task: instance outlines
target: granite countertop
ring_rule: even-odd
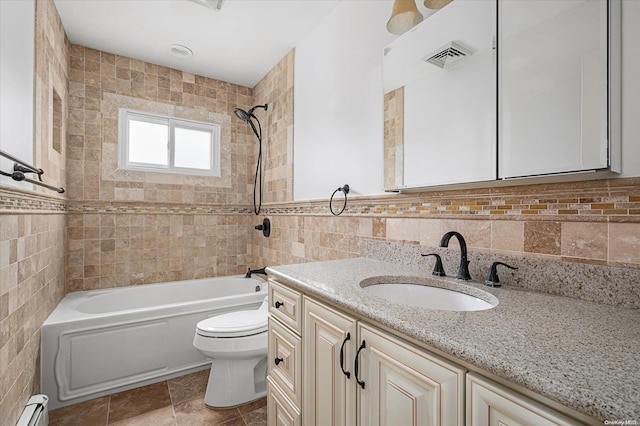
[[[485,311],[459,312],[433,310],[393,303],[367,293],[360,287],[360,281],[377,276],[407,276],[433,279],[427,269],[364,258],[350,259],[280,266],[267,268],[270,277],[280,280],[308,294],[319,296],[344,309],[375,321],[425,344],[598,420],[640,420],[640,310],[624,308],[505,286],[493,289],[470,281],[463,284],[494,295],[500,301],[496,307]],[[459,286],[461,282],[447,277],[440,280],[444,287]]]

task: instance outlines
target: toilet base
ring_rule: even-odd
[[[258,357],[260,358],[239,359],[227,360],[218,358],[213,360],[204,401],[207,406],[214,408],[229,408],[258,399],[266,395],[266,357]]]

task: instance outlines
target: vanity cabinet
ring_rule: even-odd
[[[287,287],[270,279],[268,372],[269,376],[268,425],[295,424],[300,413],[303,425],[390,425],[462,425],[464,421],[464,369],[410,345],[392,335]],[[301,315],[292,315],[301,305]]]
[[[269,283],[268,416],[268,425],[343,426],[389,426],[404,425],[427,426],[482,426],[555,425],[564,426],[580,424],[558,412],[475,373],[469,373],[463,368],[428,351],[410,344],[397,336],[288,287],[270,278]]]
[[[269,426],[301,425],[302,373],[302,349],[300,332],[302,324],[302,296],[299,292],[282,285],[275,281],[269,280],[268,290],[269,302],[267,367],[267,398],[268,410],[267,421]]]
[[[305,374],[303,381],[303,424],[308,425],[361,425],[365,426],[392,425],[463,425],[463,406],[464,370],[456,366],[410,346],[389,334],[305,296],[303,304],[304,316],[303,339],[303,370]]]
[[[557,425],[562,426],[574,426],[579,424],[555,411],[519,394],[513,392],[502,386],[492,382],[475,373],[467,373],[467,426],[486,426],[493,425],[516,426],[532,425],[545,426]]]
[[[304,303],[303,352],[303,364],[305,374],[303,386],[303,417],[305,425],[356,425],[356,384],[353,371],[354,349],[357,336],[356,319],[306,297]]]
[[[356,359],[359,364],[359,374],[355,378],[360,381],[358,385],[358,424],[375,426],[380,425],[412,425],[417,426],[464,425],[464,369],[411,346],[389,334],[364,323],[358,323],[359,348],[364,348]]]

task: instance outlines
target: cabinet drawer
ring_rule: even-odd
[[[300,293],[283,286],[274,280],[269,280],[268,292],[269,294],[269,312],[283,323],[295,330],[299,335],[301,332],[301,324],[302,298]]]
[[[301,341],[300,337],[287,328],[283,326],[274,318],[270,317],[268,334],[269,338],[268,345],[268,374],[271,378],[279,387],[282,391],[294,404],[298,409],[301,405],[301,390],[302,376],[301,364],[302,358]]]
[[[267,399],[268,401],[267,426],[297,426],[301,425],[301,417],[300,413],[274,383],[268,377],[267,382]]]
[[[469,373],[466,380],[467,384],[467,426],[482,426],[495,425],[516,426],[532,424],[541,426],[560,425],[566,426],[580,424],[559,413],[554,410],[502,386],[492,382],[474,373]]]

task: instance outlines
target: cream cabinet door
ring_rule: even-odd
[[[467,426],[519,426],[534,425],[541,426],[560,425],[564,426],[580,424],[551,409],[488,380],[474,373],[468,373],[467,378]]]
[[[305,374],[303,382],[303,424],[309,426],[316,425],[320,426],[331,425],[356,425],[356,391],[353,373],[354,347],[356,339],[356,322],[354,318],[345,315],[315,301],[305,297],[303,302],[304,310],[303,347],[303,370]]]
[[[270,377],[267,380],[267,398],[268,402],[267,423],[268,426],[301,426],[301,417],[299,412],[296,408],[272,381]]]
[[[358,324],[359,341],[354,370],[359,388],[358,396],[359,410],[358,424],[365,426],[396,426],[413,425],[417,426],[454,425],[462,425],[464,421],[464,370],[443,360],[427,354],[404,343],[381,331],[363,324]]]
[[[268,366],[267,371],[270,378],[293,403],[296,407],[300,408],[302,388],[302,376],[301,363],[302,359],[301,348],[301,339],[289,329],[281,324],[273,318],[269,318],[268,325]]]

